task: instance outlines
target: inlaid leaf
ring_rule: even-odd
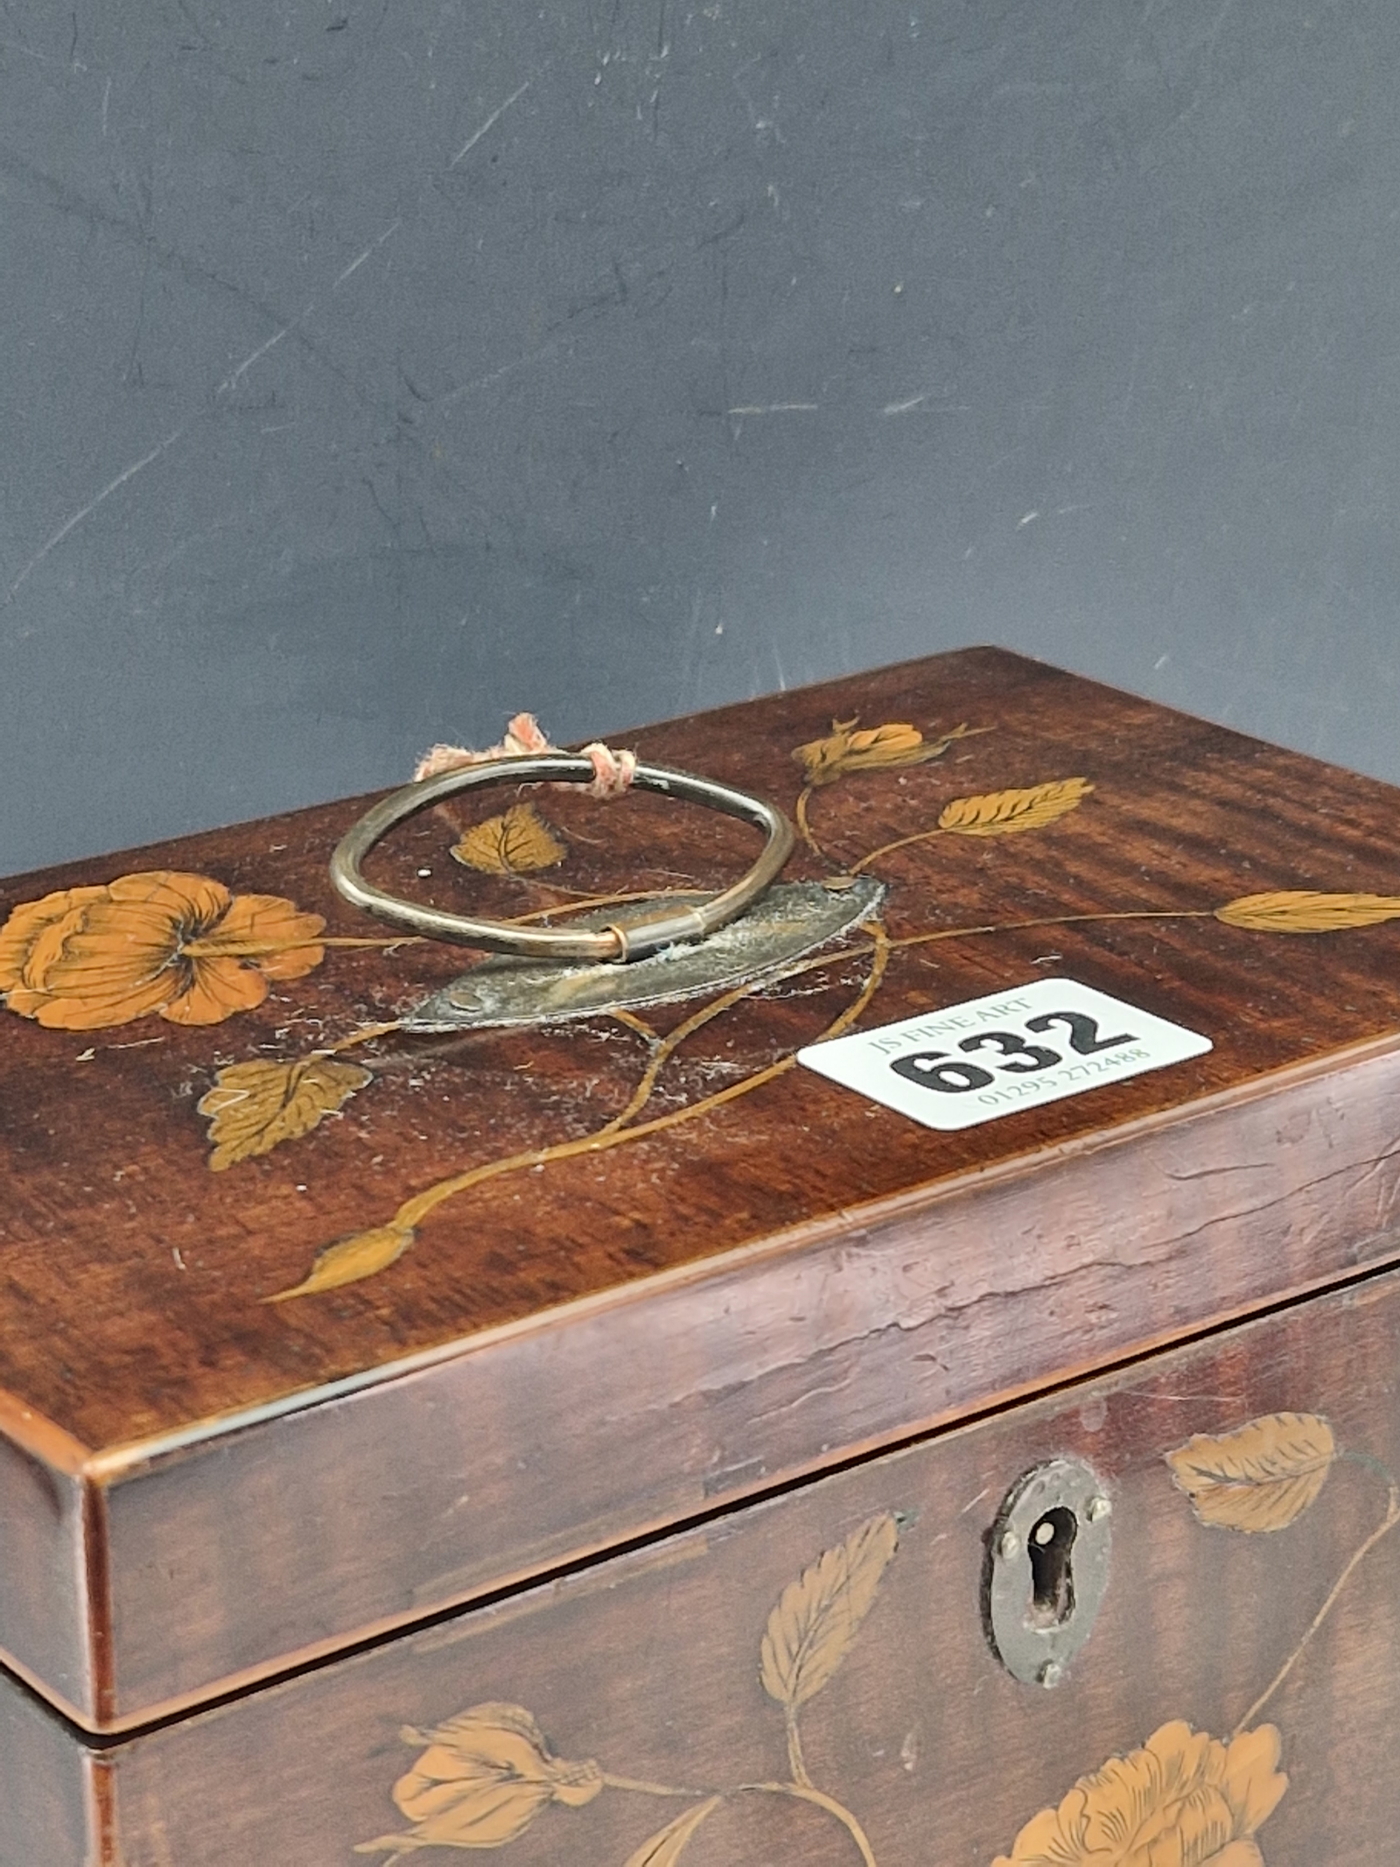
[[[291,1063],[260,1061],[235,1064],[218,1071],[214,1085],[197,1104],[198,1112],[212,1118],[208,1139],[214,1144],[208,1163],[212,1171],[222,1171],[242,1160],[266,1154],[281,1143],[305,1135],[373,1079],[370,1070],[322,1056]]]
[[[1081,776],[1020,788],[954,799],[941,812],[937,826],[944,832],[979,837],[999,836],[1043,827],[1074,810],[1095,787]]]
[[[450,852],[460,863],[482,872],[505,875],[530,873],[556,866],[568,853],[563,842],[530,802],[513,804],[504,814],[489,818],[469,829]]]
[[[375,1228],[347,1237],[329,1246],[318,1255],[308,1276],[299,1284],[262,1300],[269,1303],[276,1303],[346,1285],[370,1277],[389,1267],[407,1250],[414,1240],[413,1229],[389,1225]]]
[[[1325,893],[1313,891],[1275,891],[1238,898],[1215,910],[1216,918],[1231,926],[1256,931],[1296,934],[1331,932],[1374,925],[1400,916],[1400,897],[1358,893]]]
[[[1234,1432],[1218,1437],[1199,1435],[1165,1456],[1177,1485],[1189,1496],[1198,1519],[1205,1524],[1254,1533],[1281,1531],[1293,1522],[1316,1500],[1336,1454],[1334,1435],[1327,1421],[1317,1415],[1286,1412],[1260,1417]]]
[[[628,1859],[625,1867],[675,1867],[686,1844],[707,1817],[724,1799],[719,1796],[713,1796],[688,1809],[647,1840]]]
[[[885,1571],[898,1545],[898,1525],[892,1513],[883,1513],[866,1521],[841,1544],[827,1551],[786,1588],[769,1617],[760,1652],[760,1679],[769,1696],[793,1710],[810,1699],[830,1680],[850,1650],[861,1623],[872,1606]]]

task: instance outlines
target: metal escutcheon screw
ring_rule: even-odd
[[[1001,1536],[998,1546],[998,1552],[1002,1558],[1008,1560],[1015,1557],[1019,1551],[1020,1547],[1019,1539],[1014,1532],[1008,1530]]]
[[[1064,1675],[1064,1670],[1061,1664],[1052,1660],[1046,1662],[1041,1668],[1038,1674],[1038,1683],[1045,1688],[1054,1688],[1060,1684]]]
[[[1107,1496],[1097,1495],[1088,1502],[1086,1513],[1091,1523],[1098,1523],[1108,1518],[1112,1512],[1112,1502]]]

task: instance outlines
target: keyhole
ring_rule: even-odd
[[[1031,1622],[1041,1627],[1062,1625],[1074,1611],[1072,1551],[1078,1527],[1074,1513],[1065,1507],[1055,1507],[1044,1514],[1033,1527],[1028,1544],[1032,1581]]]
[[[1097,1473],[1081,1461],[1067,1457],[1049,1460],[1024,1472],[1006,1494],[986,1533],[986,1552],[982,1574],[984,1627],[995,1655],[1012,1677],[1026,1685],[1059,1686],[1092,1629],[1107,1587],[1114,1502]]]

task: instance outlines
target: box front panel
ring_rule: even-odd
[[[739,1867],[782,1858],[813,1867],[924,1867],[932,1860],[1038,1867],[1278,1867],[1287,1862],[1369,1867],[1390,1856],[1400,1803],[1392,1759],[1400,1727],[1400,1275],[1392,1272],[863,1465],[119,1747],[116,1803],[125,1865],[348,1867],[356,1860],[447,1862],[464,1850],[496,1850],[507,1867]],[[59,1851],[26,1867],[70,1867]]]

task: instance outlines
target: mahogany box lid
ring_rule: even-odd
[[[481,956],[389,936],[333,892],[327,858],[366,803],[355,799],[0,884],[0,1657],[87,1729],[125,1730],[862,1453],[1335,1282],[1400,1254],[1393,1222],[1400,1193],[1400,817],[1394,790],[997,650],[978,648],[703,714],[627,736],[644,760],[728,781],[795,812],[804,834],[785,880],[884,883],[883,901],[804,970],[680,1003],[534,1026],[417,1034],[404,1020]],[[752,860],[753,833],[718,815],[638,792],[614,802],[538,789],[528,819],[502,791],[474,793],[404,824],[370,862],[382,884],[455,911],[519,917],[608,894],[716,887]],[[904,1105],[829,1075],[808,1045],[914,1020],[922,1047],[902,1078]],[[1128,1073],[1102,1057],[1137,1035],[1073,992],[1109,995],[1127,1024],[1179,1033]],[[926,1020],[979,999],[1006,1008],[989,1040]],[[1048,1054],[1079,1073],[1054,1100],[1027,1088]],[[984,1099],[975,1120],[946,1115],[970,1089]]]

